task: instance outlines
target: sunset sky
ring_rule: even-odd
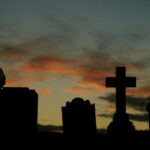
[[[4,70],[7,81],[6,86],[26,86],[37,91],[39,95],[39,115],[38,120],[39,124],[57,126],[62,125],[62,119],[61,108],[66,102],[71,100],[76,97],[81,97],[86,100],[89,99],[91,103],[96,105],[96,113],[97,129],[106,128],[112,120],[112,116],[115,111],[115,89],[110,89],[105,87],[105,77],[110,76],[115,76],[115,66],[127,66],[127,76],[137,76],[137,88],[128,88],[127,95],[127,111],[136,129],[148,129],[147,114],[145,108],[150,99],[150,10],[150,0],[59,0],[0,0],[0,67]]]

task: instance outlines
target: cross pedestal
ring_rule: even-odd
[[[134,126],[132,124],[129,120],[128,115],[126,112],[126,88],[129,87],[136,87],[136,78],[134,77],[126,77],[126,68],[124,67],[117,67],[116,70],[116,77],[107,77],[106,80],[106,87],[115,87],[116,89],[116,114],[115,112],[113,120],[108,127],[108,134],[111,135],[126,135],[133,134],[135,130]]]

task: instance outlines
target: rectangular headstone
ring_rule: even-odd
[[[33,90],[29,90],[28,88],[23,88],[17,87],[19,88],[9,87],[5,87],[2,89],[0,89],[0,110],[1,128],[3,131],[1,132],[12,133],[14,134],[17,133],[21,134],[26,133],[32,133],[37,131],[37,123],[38,105],[38,97],[37,93]]]

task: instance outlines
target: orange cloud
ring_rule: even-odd
[[[105,108],[107,112],[108,111],[114,112],[116,109],[115,107],[107,107]]]
[[[12,76],[9,77],[9,75],[7,79],[6,77],[6,86],[22,86],[20,87],[30,86],[28,85],[32,82],[40,82],[44,80],[45,80],[45,78],[41,76],[31,76],[25,75],[27,76],[23,76],[19,74],[18,75]]]
[[[101,84],[97,82],[99,81],[80,81],[76,83],[77,86],[84,87],[94,87],[100,89],[100,90],[105,89],[107,88],[103,85],[105,84]]]
[[[38,93],[41,94],[47,95],[48,94],[52,91],[51,90],[50,88],[46,88],[38,90]]]
[[[13,77],[10,77],[6,78],[6,86],[19,86],[23,87],[27,86],[26,82],[30,80],[29,79],[28,77],[20,76],[15,77],[17,78]]]
[[[139,88],[141,89],[128,90],[127,89],[127,94],[130,95],[144,96],[150,96],[150,89],[148,88]]]
[[[67,90],[67,92],[74,93],[78,93],[82,92],[83,93],[87,92],[91,92],[95,95],[95,89],[98,90],[104,90],[106,89],[105,84],[105,77],[108,76],[115,76],[115,67],[120,65],[123,66],[121,62],[109,62],[110,58],[108,58],[108,54],[106,58],[105,59],[105,55],[99,56],[101,55],[94,55],[93,57],[89,57],[85,62],[83,58],[80,62],[78,58],[73,60],[61,58],[60,56],[56,57],[53,57],[49,55],[45,56],[37,56],[33,58],[23,65],[17,66],[13,68],[14,70],[24,72],[31,75],[40,74],[38,73],[45,74],[56,74],[68,76],[72,77],[76,77],[80,78],[80,81],[76,82],[74,86],[71,88]],[[135,63],[137,64],[127,64],[130,71],[142,69],[145,68],[140,64]],[[145,93],[149,92],[144,90],[141,94],[145,92]],[[100,57],[101,59],[98,58]]]
[[[13,69],[18,70],[24,72],[33,74],[36,73],[54,73],[64,75],[77,77],[81,78],[84,82],[77,83],[80,84],[84,84],[85,82],[85,81],[89,82],[86,84],[90,84],[97,87],[101,88],[103,87],[102,84],[103,84],[101,80],[104,79],[105,73],[105,72],[93,69],[85,68],[81,66],[79,66],[77,62],[72,60],[72,61],[60,59],[58,59],[46,56],[40,56],[42,57],[37,57],[26,63],[18,67],[18,66]],[[99,83],[98,81],[99,79]]]
[[[89,96],[94,94],[95,95],[99,95],[100,94],[100,90],[98,90],[94,88],[81,87],[77,86],[72,86],[74,87],[71,87],[67,89],[66,89],[63,91],[75,94],[80,94],[84,96]]]
[[[18,66],[15,68],[13,69],[23,71],[29,73],[43,73],[54,72],[58,72],[58,73],[60,72],[65,73],[65,69],[66,69],[68,68],[64,68],[63,64],[64,66],[68,65],[72,62],[71,61],[63,60],[64,59],[59,59],[47,56],[39,56],[37,57],[36,57],[32,59],[28,62],[20,66]]]

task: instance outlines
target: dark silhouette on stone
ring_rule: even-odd
[[[0,68],[0,88],[2,88],[5,84],[5,82],[6,78],[5,80],[5,75],[2,68]]]
[[[148,112],[149,125],[149,132],[150,130],[150,103],[149,103],[146,108],[146,109]]]
[[[71,101],[73,102],[67,102],[65,107],[62,107],[62,112],[63,126],[64,134],[66,135],[79,136],[91,135],[95,135],[96,133],[96,126],[95,109],[95,104],[90,104],[89,100],[84,101],[82,98],[76,98]]]
[[[107,77],[106,80],[106,87],[116,87],[116,114],[115,112],[113,120],[108,127],[108,135],[130,135],[134,134],[135,129],[131,122],[129,121],[128,114],[126,112],[126,88],[129,87],[136,87],[136,78],[134,77],[126,77],[126,68],[124,67],[117,67],[116,70],[116,77]]]
[[[0,111],[1,117],[1,133],[13,135],[19,134],[20,135],[28,134],[32,133],[36,133],[37,129],[37,124],[38,104],[38,96],[35,90],[29,90],[29,88],[15,87],[4,87],[0,89],[0,99],[1,107]],[[0,78],[2,77],[4,76],[0,76]]]

